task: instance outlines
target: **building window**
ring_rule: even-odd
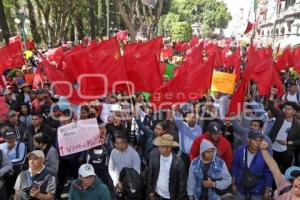
[[[287,28],[288,32],[291,32],[292,24],[293,23],[289,22],[287,24]]]
[[[267,34],[268,37],[270,35],[270,31],[268,29]]]
[[[264,36],[264,30],[262,30],[261,33],[262,36]]]
[[[285,33],[285,29],[283,27],[280,32],[280,33],[283,37]]]
[[[275,35],[279,35],[279,32],[278,27],[275,32]]]

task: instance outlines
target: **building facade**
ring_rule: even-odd
[[[273,44],[276,47],[279,43],[282,44],[290,39],[292,40],[300,38],[300,0],[287,0],[283,1],[271,0],[262,0],[258,6],[257,12],[257,28],[256,39],[261,41],[263,45]]]

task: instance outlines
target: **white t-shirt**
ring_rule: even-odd
[[[287,133],[290,128],[291,128],[292,124],[293,123],[286,120],[285,119],[277,135],[276,140],[286,140],[287,138],[288,133]],[[278,152],[282,152],[287,151],[287,145],[283,145],[276,141],[274,141],[272,145],[272,149]]]
[[[169,179],[170,169],[172,161],[172,154],[168,157],[160,156],[160,169],[159,174],[156,185],[156,189],[155,190],[157,194],[164,198],[170,199],[169,183]]]
[[[286,98],[285,95],[282,97],[282,100],[286,101],[285,100],[297,103],[299,103],[297,97],[297,93],[296,93],[293,95],[292,95],[288,93]]]
[[[249,150],[247,150],[247,167],[250,168],[251,163],[253,160],[256,154],[255,152],[254,154],[249,152]]]

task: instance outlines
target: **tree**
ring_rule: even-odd
[[[132,0],[115,0],[116,7],[124,23],[130,34],[131,40],[135,40],[138,30],[143,30],[143,27],[147,27],[146,31],[146,35],[153,37],[155,32],[157,28],[157,25],[161,16],[163,12],[167,10],[170,2],[169,0]]]
[[[41,38],[39,32],[37,28],[37,24],[35,14],[33,5],[31,1],[32,0],[27,0],[27,5],[29,10],[29,14],[30,26],[31,31],[33,38],[33,39],[36,43],[40,43],[41,42]]]
[[[2,30],[5,41],[8,43],[10,35],[10,33],[6,18],[6,13],[5,15],[3,0],[0,0],[0,26]]]
[[[228,9],[224,3],[216,0],[191,0],[187,1],[183,0],[173,0],[171,4],[170,11],[167,16],[177,16],[176,19],[177,21],[179,17],[179,22],[187,22],[191,24],[195,22],[201,22],[205,28],[204,32],[208,34],[213,32],[217,28],[221,28],[223,29],[227,27],[228,23],[231,19],[230,12],[229,14]],[[168,28],[169,25],[168,21],[169,21],[167,17],[162,18],[168,22],[162,22],[164,28]]]
[[[190,24],[186,22],[174,22],[173,24],[172,22],[171,33],[171,37],[173,42],[177,42],[178,40],[182,42],[185,42],[190,40],[192,36],[192,29]]]

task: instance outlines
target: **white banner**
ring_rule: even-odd
[[[94,119],[81,120],[74,122],[71,123],[58,128],[58,140],[59,150],[60,156],[64,156],[72,154],[90,149],[97,146],[101,144],[99,128],[98,129],[98,124],[96,118],[92,118]]]

